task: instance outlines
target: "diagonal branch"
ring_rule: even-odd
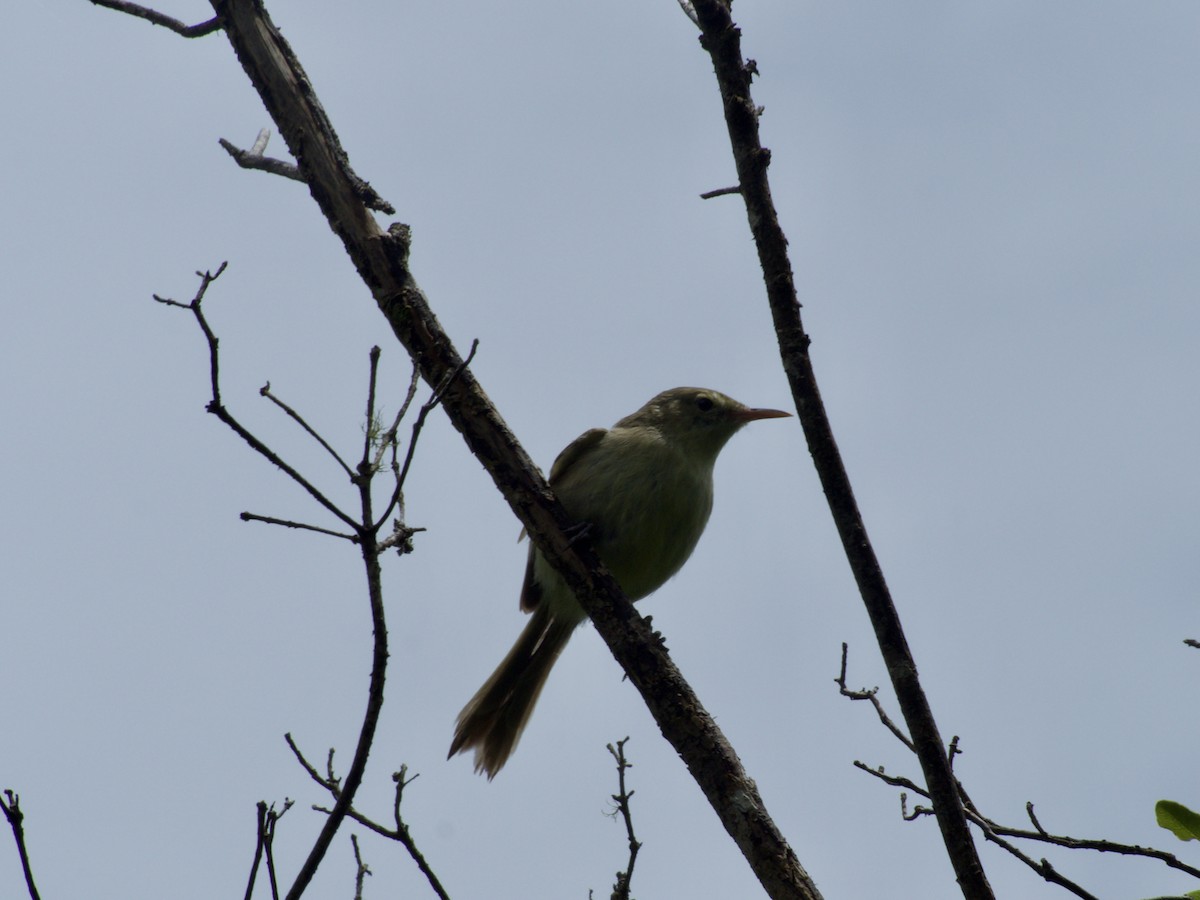
[[[712,59],[720,90],[741,193],[758,253],[783,362],[809,448],[849,562],[872,624],[931,794],[940,830],[964,897],[974,900],[990,900],[993,896],[970,833],[943,742],[918,678],[916,663],[907,644],[898,613],[872,547],[822,401],[809,352],[810,339],[804,330],[786,241],[774,207],[767,175],[771,153],[761,145],[758,122],[761,111],[751,99],[750,84],[758,68],[753,60],[743,60],[739,30],[732,21],[727,3],[722,0],[691,0],[702,32],[701,43]]]
[[[726,739],[682,677],[644,619],[633,608],[586,540],[573,543],[567,533],[571,522],[527,454],[509,430],[470,370],[463,370],[443,394],[443,407],[475,456],[481,461],[547,560],[561,572],[650,709],[662,731],[685,762],[770,896],[814,898],[821,896],[769,816],[755,786]],[[271,21],[260,0],[211,0],[234,50],[298,164],[305,183],[398,337],[412,356],[427,383],[437,386],[464,361],[438,322],[408,266],[411,231],[398,223],[383,231],[355,192],[355,180],[345,153],[297,58]],[[306,871],[294,882],[288,897],[299,897],[312,874]]]

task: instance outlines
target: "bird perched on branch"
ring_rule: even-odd
[[[590,429],[573,442],[556,458],[548,482],[570,516],[584,525],[598,555],[632,601],[646,597],[678,572],[693,551],[708,521],[713,501],[713,468],[719,452],[738,429],[754,420],[790,416],[781,410],[749,408],[717,391],[681,386],[661,393],[609,429]],[[535,546],[530,547],[519,607],[532,616],[511,650],[459,715],[449,755],[475,749],[475,770],[493,778],[512,754],[551,669],[575,629],[588,618],[570,589]]]

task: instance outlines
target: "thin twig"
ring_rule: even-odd
[[[955,778],[957,787],[967,819],[981,830],[986,840],[996,844],[1024,863],[1045,880],[1063,887],[1082,898],[1094,897],[1086,889],[1062,875],[1045,859],[1035,860],[1005,838],[1027,840],[1073,849],[1134,856],[1156,860],[1179,871],[1200,879],[1200,869],[1184,863],[1173,854],[1158,849],[1100,839],[1084,839],[1052,834],[1042,825],[1035,813],[1033,803],[1027,803],[1025,808],[1034,830],[1005,826],[982,814],[971,800],[962,784]],[[930,800],[930,792],[909,778],[887,774],[882,766],[874,768],[856,760],[853,765],[892,786],[902,788]],[[907,821],[932,813],[931,809],[921,806],[914,807],[911,813],[906,808],[906,795],[901,793],[902,814]],[[874,693],[845,691],[845,645],[843,645],[842,673],[838,681],[843,693],[853,699],[870,699],[856,694]],[[875,705],[881,719],[893,734],[912,748],[900,733],[892,726],[876,701]],[[959,739],[955,735],[950,744],[950,760],[962,753],[958,748]]]
[[[391,512],[401,501],[403,494],[403,488],[413,460],[416,446],[427,417],[441,402],[446,392],[469,366],[478,349],[479,341],[475,338],[465,359],[443,378],[430,397],[422,406],[413,427],[403,464],[395,479],[396,485],[384,514],[376,524],[376,529],[380,528]]]
[[[24,814],[20,808],[20,796],[10,789],[5,789],[4,795],[8,800],[0,799],[0,807],[12,830],[18,852],[27,889],[31,900],[40,900],[40,896],[34,880],[26,844],[23,825]]]
[[[227,263],[223,262],[215,272],[196,272],[201,279],[201,284],[196,294],[190,302],[184,303],[153,294],[156,301],[165,305],[187,309],[192,312],[207,341],[210,359],[210,379],[212,398],[205,408],[229,427],[255,450],[280,469],[312,496],[321,505],[354,530],[358,530],[358,524],[331,501],[324,494],[243,426],[224,406],[221,397],[219,374],[219,340],[208,323],[201,305],[208,288],[226,269]]]
[[[256,848],[243,900],[251,900],[259,868],[264,852],[264,843],[266,831],[266,825],[267,805],[265,801],[259,801],[256,805]]]
[[[849,689],[846,684],[848,644],[843,641],[840,674],[834,681],[839,685],[840,694],[852,700],[866,700],[871,702],[880,720],[892,733],[898,739],[911,751],[915,752],[915,748],[910,738],[900,730],[887,714],[878,697],[879,688],[854,690]]]
[[[368,471],[358,481],[361,510],[361,522],[356,528],[366,575],[373,636],[372,662],[366,709],[350,767],[335,799],[335,803],[313,845],[287,893],[288,900],[297,900],[312,880],[343,821],[352,808],[353,800],[361,784],[383,705],[388,657],[388,635],[383,597],[377,533],[373,525],[371,481],[372,473]]]
[[[285,800],[283,808],[277,812],[274,803],[269,805],[264,801],[259,801],[256,806],[256,848],[244,898],[248,900],[252,897],[260,864],[265,858],[272,899],[278,900],[278,888],[274,864],[273,843],[277,822],[293,806],[293,801]]]
[[[626,790],[625,771],[633,765],[626,760],[624,748],[630,737],[626,737],[615,744],[607,744],[607,749],[614,758],[617,764],[619,791],[611,797],[616,806],[613,812],[614,817],[618,814],[622,815],[628,840],[629,856],[625,870],[618,872],[611,896],[612,900],[630,900],[631,882],[636,860],[642,844],[636,839],[633,827],[630,800],[635,792]]]
[[[164,27],[186,38],[195,38],[205,36],[221,29],[220,17],[216,17],[195,25],[186,25],[181,21],[152,9],[122,0],[90,0],[95,5],[131,15]]]
[[[269,808],[266,815],[263,843],[271,892],[272,900],[278,900],[279,896],[278,883],[273,852],[273,844],[278,820],[293,806],[293,801],[285,800],[284,808],[277,812],[273,803]]]
[[[407,824],[403,821],[400,810],[404,788],[419,776],[407,777],[407,765],[402,765],[400,770],[392,775],[395,786],[393,812],[395,827],[389,828],[374,821],[351,806],[347,812],[348,817],[382,837],[398,842],[403,846],[427,880],[435,894],[442,900],[449,900],[449,896],[412,837]],[[290,734],[286,734],[285,740],[302,767],[316,783],[329,792],[336,801],[342,794],[341,779],[336,776],[332,769],[333,753],[331,748],[326,765],[327,771],[324,776],[305,758]],[[329,816],[333,812],[327,808],[314,804],[312,808]]]
[[[393,420],[391,425],[380,438],[373,464],[377,468],[382,466],[384,457],[389,449],[392,453],[391,465],[395,474],[399,475],[399,467],[397,461],[397,439],[399,427],[415,399],[420,380],[420,370],[414,363],[405,397]]]
[[[741,193],[741,187],[737,185],[712,190],[699,194],[700,198],[705,200],[715,198],[715,197]]]
[[[356,865],[355,888],[354,900],[362,900],[365,876],[373,874],[370,869],[364,862],[361,855],[356,834],[351,834],[351,842],[353,849]]]
[[[296,529],[306,530],[339,538],[355,543],[359,543],[359,539],[356,535],[344,533],[304,523],[251,513],[243,511],[238,517],[243,521],[256,521]]]
[[[262,129],[250,151],[242,149],[225,139],[219,137],[219,143],[241,168],[258,170],[300,182],[305,182],[304,176],[297,164],[262,155],[269,140],[270,129]],[[395,215],[395,208],[380,196],[369,183],[351,174],[351,184],[356,195],[362,203],[371,209],[389,215]]]
[[[302,182],[304,179],[295,163],[269,157],[263,155],[270,133],[270,129],[261,129],[254,145],[248,150],[240,148],[224,138],[219,138],[218,143],[242,168],[260,170],[282,177]]]
[[[271,390],[269,380],[259,391],[260,395],[268,399],[302,427],[342,468],[349,478],[353,479],[355,475],[354,471],[319,433],[315,431],[297,411],[277,397]]]
[[[378,368],[381,352],[380,346],[374,345],[369,352],[369,376],[368,393],[364,433],[364,442],[362,456],[359,466],[359,472],[362,473],[369,469],[374,472],[378,467],[372,465],[370,457],[372,448],[372,441],[377,424],[376,399]]]

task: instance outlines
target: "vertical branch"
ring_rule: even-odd
[[[731,20],[729,6],[722,0],[691,0],[702,32],[701,43],[712,59],[719,85],[742,197],[760,261],[782,359],[806,439],[850,565],[873,626],[926,779],[943,839],[965,898],[988,900],[993,896],[969,830],[942,739],[918,678],[917,669],[878,560],[873,550],[821,398],[809,352],[810,340],[803,328],[787,244],[774,207],[767,176],[771,153],[761,145],[758,127],[759,110],[750,96],[750,83],[757,70],[755,61],[743,61],[739,30]]]
[[[265,833],[265,826],[267,810],[267,805],[265,801],[259,801],[256,807],[256,844],[255,853],[244,896],[244,900],[251,900],[258,871],[264,853]]]
[[[299,898],[313,878],[342,822],[350,811],[357,791],[361,785],[383,704],[389,650],[379,557],[378,527],[374,521],[372,483],[375,470],[370,458],[370,439],[368,435],[364,447],[364,454],[354,481],[359,489],[361,514],[360,523],[356,529],[365,570],[373,631],[373,652],[367,706],[354,755],[339,795],[307,857],[287,894],[287,900]],[[373,417],[378,357],[378,348],[373,348],[371,355],[371,371],[368,410],[368,430]]]
[[[613,816],[620,815],[624,822],[628,843],[629,855],[626,869],[617,873],[616,880],[611,896],[613,900],[630,900],[631,884],[637,857],[642,845],[637,839],[634,832],[630,802],[634,792],[627,790],[625,772],[633,766],[625,758],[624,747],[630,738],[626,737],[615,744],[606,745],[617,764],[619,792],[611,797],[616,804]]]

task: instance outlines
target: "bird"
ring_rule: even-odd
[[[782,410],[750,408],[719,392],[703,388],[679,387],[661,392],[635,412],[619,420],[610,429],[592,428],[563,449],[551,468],[549,484],[567,512],[581,528],[628,598],[636,601],[654,592],[680,570],[694,549],[708,521],[713,503],[713,468],[721,449],[738,430],[751,421],[791,416]],[[535,546],[530,546],[520,597],[520,609],[531,617],[507,655],[458,715],[448,758],[473,749],[475,771],[493,779],[513,753],[551,670],[575,629],[588,618],[572,591]]]

